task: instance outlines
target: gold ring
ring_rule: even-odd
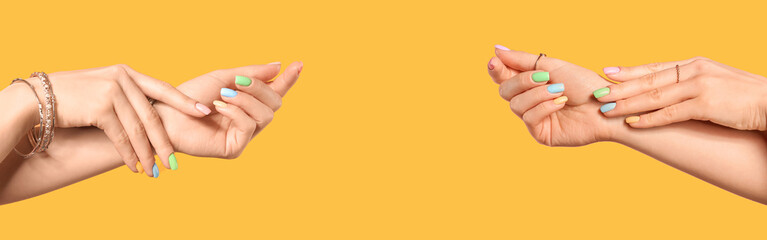
[[[534,70],[537,70],[537,66],[538,62],[542,57],[546,57],[547,55],[544,53],[540,53],[538,57],[535,62],[534,67],[533,71]]]
[[[675,66],[676,70],[676,74],[677,78],[676,79],[676,83],[679,83],[680,81],[680,66],[678,65]]]

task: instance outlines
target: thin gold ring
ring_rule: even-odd
[[[678,65],[676,65],[676,74],[677,78],[676,79],[676,83],[679,83],[680,81],[680,66]]]
[[[546,57],[547,55],[544,53],[540,53],[538,57],[535,62],[534,67],[533,71],[534,70],[537,70],[537,66],[538,62],[542,57]]]

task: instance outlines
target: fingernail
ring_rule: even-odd
[[[158,178],[159,176],[159,170],[156,163],[153,166],[152,170],[153,172],[153,176],[154,178]]]
[[[605,96],[609,94],[610,92],[610,88],[606,87],[604,87],[599,89],[598,89],[593,92],[594,97],[596,98],[600,98]]]
[[[556,84],[552,84],[547,87],[548,92],[552,93],[558,93],[563,92],[565,88],[563,83],[558,83]]]
[[[496,50],[497,49],[509,51],[510,49],[504,46],[500,45],[495,45]]]
[[[144,171],[143,167],[140,162],[137,162],[136,165],[136,167],[138,171],[138,173],[144,173]]]
[[[562,97],[555,98],[553,102],[556,104],[562,104],[568,101],[568,97],[566,96],[560,96]]]
[[[236,76],[235,78],[235,82],[237,85],[244,86],[249,86],[252,82],[253,81],[249,78],[244,76]]]
[[[267,64],[274,65],[279,65],[282,63],[280,62],[271,62],[273,63],[269,63]]]
[[[172,170],[176,170],[178,169],[178,165],[176,157],[174,153],[171,153],[169,156],[169,163]]]
[[[620,72],[620,68],[618,67],[607,67],[603,68],[603,70],[604,73],[609,75],[610,74],[614,74]]]
[[[227,107],[227,104],[223,102],[218,100],[214,100],[213,103],[214,105],[218,107],[223,108]]]
[[[600,107],[600,111],[603,113],[613,110],[615,108],[616,104],[615,102],[613,102],[605,104]]]
[[[303,66],[303,62],[299,62],[300,64],[299,68],[297,72],[299,74],[300,74],[302,70],[304,65]]]
[[[625,120],[626,123],[635,123],[639,121],[640,119],[640,117],[638,116],[629,116],[631,117],[627,117]]]
[[[221,95],[225,97],[233,98],[233,97],[237,96],[238,93],[235,91],[231,89],[227,88],[222,88],[220,92]]]
[[[545,82],[550,80],[549,72],[537,72],[532,74],[532,80],[535,82]]]
[[[488,66],[487,64],[489,70],[493,70],[494,69],[494,65],[492,63],[492,59],[488,62]]]
[[[195,106],[197,110],[206,115],[209,115],[211,113],[211,109],[204,105],[200,103],[196,103]]]

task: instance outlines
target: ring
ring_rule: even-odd
[[[678,65],[676,65],[676,74],[677,78],[676,79],[676,83],[679,83],[680,81],[680,66]]]
[[[157,100],[147,97],[147,99],[150,105],[154,105],[156,101]]]
[[[537,64],[539,60],[543,57],[544,57],[548,56],[544,53],[540,53],[538,57],[535,62],[534,66],[534,70],[537,70]]]

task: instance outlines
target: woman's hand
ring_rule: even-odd
[[[589,144],[598,141],[611,140],[614,129],[623,123],[619,120],[610,120],[596,114],[601,104],[589,96],[593,90],[609,85],[607,81],[594,72],[576,65],[555,58],[543,57],[538,61],[537,69],[533,69],[538,55],[519,51],[509,50],[501,46],[496,46],[496,53],[497,57],[493,57],[488,64],[488,72],[495,82],[500,84],[500,96],[510,102],[510,109],[524,121],[532,135],[539,143],[550,146],[577,146]],[[554,100],[562,95],[567,95],[566,104],[560,99]],[[548,77],[544,72],[548,72]]]
[[[261,65],[255,65],[223,70],[217,70],[193,79],[180,85],[177,89],[200,102],[209,104],[214,101],[222,100],[227,104],[215,106],[216,111],[204,118],[196,118],[180,114],[179,110],[163,103],[158,103],[154,105],[161,117],[173,145],[178,151],[197,156],[225,158],[231,159],[240,155],[252,138],[256,136],[272,120],[274,113],[282,105],[282,98],[298,78],[303,66],[302,62],[294,62],[288,66],[283,74],[277,77],[281,67],[280,63]],[[275,81],[268,81],[276,77]]]
[[[142,74],[124,65],[116,65],[108,67],[53,73],[49,76],[57,102],[57,112],[56,127],[64,128],[94,126],[102,129],[115,146],[127,166],[133,171],[145,170],[147,176],[155,176],[152,171],[155,166],[153,147],[167,169],[176,164],[169,162],[174,150],[157,113],[147,100],[149,97],[170,105],[189,117],[204,117],[210,110],[185,95],[169,84]],[[30,78],[29,82],[36,85],[36,89],[40,89],[40,80]]]
[[[614,85],[595,91],[595,96],[601,102],[615,102],[614,109],[604,112],[605,116],[611,117],[635,115],[625,119],[631,126],[637,128],[649,128],[689,120],[697,120],[710,121],[725,126],[742,130],[767,130],[767,78],[740,70],[702,57],[697,57],[683,61],[660,63],[631,67],[613,67],[605,68],[605,73],[609,78],[623,83]],[[676,65],[679,65],[679,76],[677,76]]]

